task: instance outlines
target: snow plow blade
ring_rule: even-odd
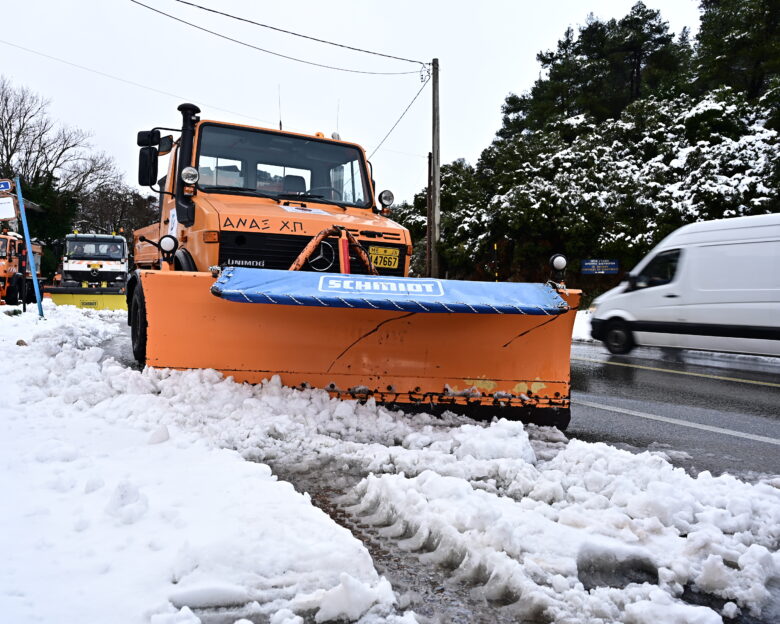
[[[48,295],[56,305],[73,305],[80,308],[107,310],[126,310],[127,306],[124,289],[92,288],[47,287],[44,291],[44,296]]]
[[[320,388],[342,398],[369,399],[408,411],[442,412],[447,410],[485,417],[497,416],[566,427],[569,416],[569,354],[574,316],[580,293],[542,284],[477,282],[236,268],[227,267],[217,281],[208,273],[157,271],[139,272],[146,306],[147,331],[146,363],[151,366],[181,369],[214,368],[240,382],[258,383],[277,374],[287,387]]]

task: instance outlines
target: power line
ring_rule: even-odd
[[[120,82],[143,89],[184,101],[190,100],[190,98],[155,88],[81,65],[50,55],[16,44],[4,40],[0,40],[1,43],[48,59]],[[231,110],[211,105],[207,103],[202,103],[210,108],[249,119],[266,123],[275,123],[268,120],[262,119]]]
[[[253,21],[249,19],[241,17],[183,0],[175,0],[176,2],[233,19],[283,33],[310,40],[325,44],[386,58],[422,65],[428,65],[428,63],[373,51],[363,49],[318,38],[298,33],[273,26]]]
[[[143,7],[149,10],[165,16],[173,20],[218,37],[252,49],[289,60],[318,67],[350,73],[373,75],[406,75],[419,73],[418,71],[402,72],[380,72],[357,70],[328,65],[305,60],[265,49],[208,29],[174,16],[142,3],[138,0],[129,0],[133,3]]]
[[[369,161],[373,156],[379,149],[385,141],[390,135],[406,114],[416,100],[422,92],[425,87],[431,79],[430,75],[425,81],[420,89],[414,97],[398,119],[385,136],[368,157]]]

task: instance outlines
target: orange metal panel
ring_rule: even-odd
[[[434,394],[440,401],[495,403],[503,399],[517,405],[568,407],[570,344],[575,311],[555,316],[411,313],[380,310],[319,308],[227,302],[209,293],[215,278],[205,273],[142,271],[148,322],[147,365],[180,369],[213,368],[240,381],[256,383],[277,374],[287,386],[311,386],[363,396],[374,394],[384,402],[409,403]],[[579,302],[579,291],[561,292],[573,308]]]

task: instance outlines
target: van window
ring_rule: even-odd
[[[658,254],[649,262],[636,279],[636,288],[648,288],[663,285],[672,282],[676,274],[680,256],[680,249],[664,251]]]

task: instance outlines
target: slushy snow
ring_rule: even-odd
[[[780,574],[780,479],[748,484],[728,475],[691,477],[658,453],[632,454],[604,444],[568,440],[556,430],[500,420],[481,424],[456,416],[403,415],[374,405],[333,399],[321,390],[290,390],[274,379],[257,386],[237,384],[213,371],[134,370],[131,366],[123,314],[46,305],[47,321],[37,322],[34,314],[0,317],[0,350],[6,371],[0,406],[0,491],[6,512],[0,515],[0,612],[5,620],[19,623],[36,621],[196,623],[199,609],[233,607],[247,620],[257,616],[276,624],[331,621],[415,623],[415,614],[398,610],[392,585],[378,574],[364,545],[287,483],[277,479],[268,464],[277,461],[329,460],[367,476],[342,498],[342,506],[430,565],[448,566],[454,581],[471,584],[524,617],[579,624],[601,622],[706,624],[723,621],[715,609],[687,604],[680,598],[687,587],[720,598],[726,617],[743,611],[758,616],[771,599],[767,588]]]

